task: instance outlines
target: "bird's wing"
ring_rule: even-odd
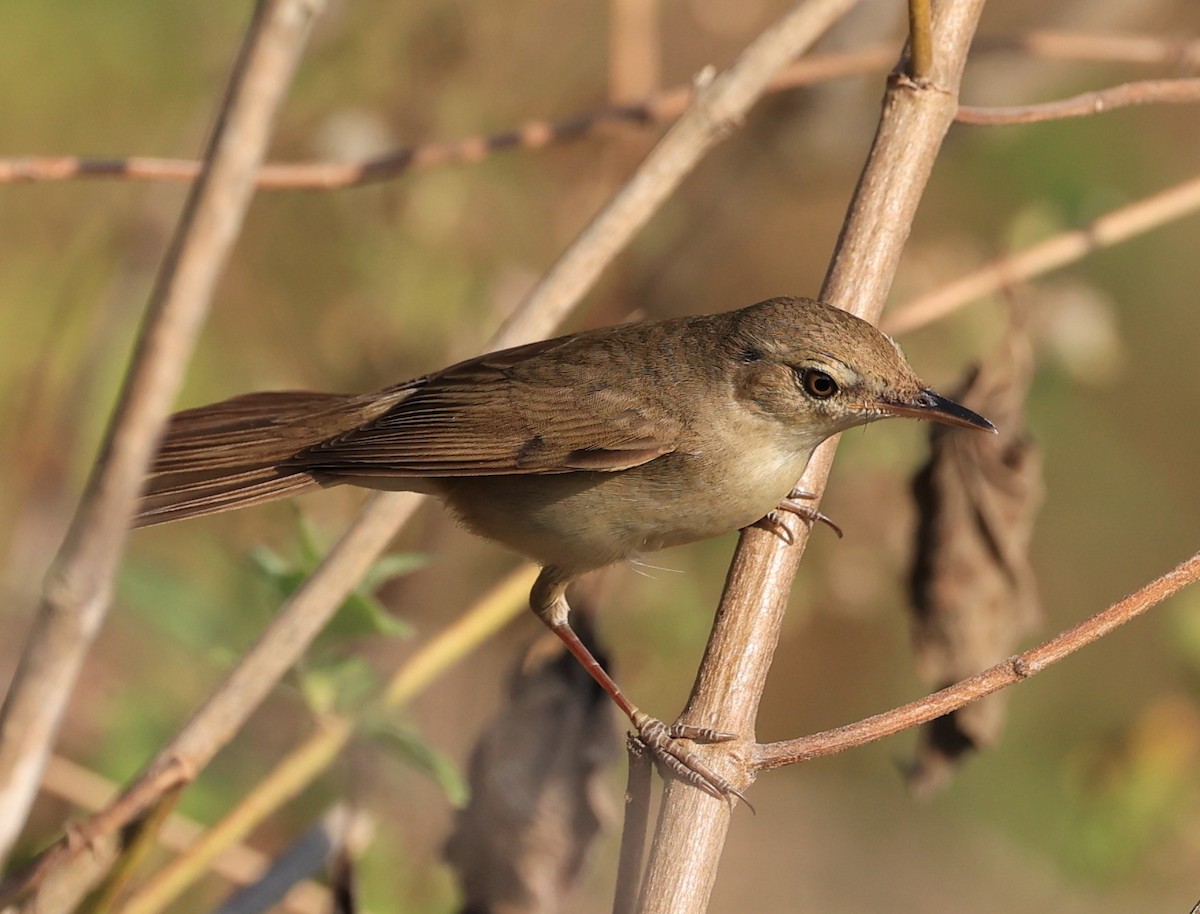
[[[580,377],[561,378],[561,352],[548,360],[541,357],[574,344],[552,340],[478,357],[411,384],[409,394],[376,419],[299,453],[291,462],[316,472],[351,476],[426,477],[516,474],[550,474],[582,470],[617,471],[633,467],[675,450],[679,425],[647,409],[646,398],[637,391],[612,389],[585,369]],[[594,364],[603,354],[587,349],[582,357]]]

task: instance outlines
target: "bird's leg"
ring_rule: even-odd
[[[578,637],[569,624],[570,607],[564,594],[570,579],[557,568],[543,568],[532,589],[530,599],[532,609],[629,718],[643,743],[651,750],[658,761],[678,777],[717,798],[724,799],[734,796],[746,802],[744,797],[731,782],[705,765],[681,740],[687,739],[714,742],[733,740],[736,736],[709,728],[680,725],[669,728],[661,721],[645,713],[630,701]]]
[[[800,517],[811,525],[817,522],[825,523],[840,539],[844,534],[840,527],[827,516],[818,511],[815,507],[805,502],[814,500],[817,496],[796,487],[774,509],[756,523],[776,535],[788,545],[793,545],[793,536],[782,520],[783,513],[790,513]]]

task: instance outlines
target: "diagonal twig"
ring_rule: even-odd
[[[900,254],[934,161],[957,108],[957,91],[983,0],[935,5],[933,22],[934,60],[929,80],[919,86],[905,77],[894,77],[886,95],[876,137],[851,205],[821,297],[867,319],[877,320],[898,265]],[[754,721],[782,623],[788,592],[809,534],[805,528],[789,525],[791,546],[774,533],[751,527],[742,534],[700,670],[681,722],[738,734],[741,739],[713,749],[713,763],[740,788],[750,780]],[[643,911],[701,912],[706,908],[731,811],[727,804],[673,781],[667,785],[642,897]],[[819,494],[823,490],[837,442],[828,442],[817,451],[799,485],[803,490]]]
[[[254,174],[263,160],[271,128],[293,74],[311,22],[321,4],[316,0],[272,0],[259,5],[236,64],[205,156],[206,168],[191,193],[153,289],[130,368],[84,496],[48,575],[35,622],[0,716],[0,853],[3,859],[23,824],[81,666],[108,610],[114,577],[127,536],[128,523],[151,456],[224,265],[254,191]]]
[[[960,106],[955,122],[970,125],[987,126],[1027,124],[1105,113],[1129,106],[1166,103],[1179,104],[1200,102],[1200,78],[1182,78],[1139,81],[1081,94],[1060,100],[1020,106],[990,107]]]
[[[1170,188],[1104,214],[1082,227],[1058,234],[1011,255],[997,259],[955,280],[914,299],[886,316],[881,327],[890,334],[899,335],[940,319],[968,303],[1035,276],[1044,274],[1081,259],[1096,250],[1111,246],[1169,222],[1200,210],[1200,177],[1193,177]]]
[[[851,724],[797,739],[759,745],[754,756],[754,768],[762,771],[836,753],[872,742],[941,717],[987,695],[1026,679],[1093,642],[1140,615],[1185,587],[1200,580],[1200,552],[1121,600],[1039,646],[924,698]]]
[[[526,564],[517,568],[476,601],[475,605],[427,642],[394,673],[386,687],[352,717],[328,715],[322,719],[321,726],[272,767],[238,803],[215,824],[196,837],[187,849],[146,881],[124,904],[122,914],[158,914],[203,876],[231,845],[243,838],[324,772],[358,733],[364,723],[405,706],[450,667],[479,646],[526,608],[527,596],[538,569]]]
[[[497,151],[532,150],[592,137],[608,124],[648,126],[668,123],[683,114],[693,97],[695,86],[675,86],[652,94],[638,102],[582,111],[552,120],[532,120],[496,134],[402,148],[371,159],[345,162],[266,163],[258,172],[258,186],[265,190],[302,189],[332,190],[395,179],[412,170],[478,163]],[[1138,35],[1102,35],[1044,30],[1011,36],[982,36],[974,43],[973,52],[1018,52],[1042,59],[1168,66],[1183,71],[1200,68],[1200,40]],[[0,157],[0,183],[39,182],[102,178],[157,182],[187,182],[199,175],[199,161],[138,156],[119,158],[71,156]],[[895,61],[893,42],[883,42],[859,49],[815,55],[790,64],[769,82],[768,92],[780,92],[820,82],[883,70]]]

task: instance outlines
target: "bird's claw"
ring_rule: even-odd
[[[677,777],[716,798],[729,801],[731,797],[737,797],[753,812],[754,808],[730,781],[710,768],[684,744],[683,739],[705,742],[721,742],[735,739],[735,735],[710,728],[679,724],[669,728],[661,721],[638,710],[633,716],[632,721],[641,743],[652,752],[657,762]]]
[[[817,498],[813,494],[797,488],[792,490],[779,504],[776,508],[763,517],[757,524],[773,533],[789,546],[794,544],[794,537],[791,531],[783,521],[783,513],[789,513],[797,516],[811,525],[818,522],[826,524],[840,540],[844,535],[840,527],[828,517],[811,505],[803,503]]]

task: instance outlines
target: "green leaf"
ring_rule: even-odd
[[[309,706],[318,714],[339,713],[350,713],[366,704],[378,691],[380,686],[380,676],[368,662],[359,657],[352,656],[330,661],[306,662],[299,674],[299,686]]]
[[[391,579],[410,574],[428,565],[429,559],[426,554],[409,552],[388,554],[381,557],[374,563],[363,578],[362,589],[369,591],[373,591]]]
[[[422,567],[427,561],[426,556],[416,553],[400,553],[382,557],[373,564],[361,583],[347,598],[323,632],[322,641],[343,640],[366,636],[407,637],[412,634],[411,626],[390,613],[373,595],[373,591],[387,581]],[[302,524],[299,547],[302,557],[298,562],[292,562],[263,545],[251,550],[250,556],[256,567],[282,598],[287,599],[299,588],[320,563],[322,555],[307,524]]]
[[[417,732],[390,721],[372,723],[366,729],[371,736],[376,737],[393,751],[396,756],[411,767],[429,776],[441,787],[449,802],[457,808],[464,807],[469,797],[469,786],[458,768],[446,755],[423,739]]]
[[[322,641],[341,640],[376,635],[391,637],[410,637],[413,631],[412,626],[390,612],[374,597],[368,594],[355,592],[348,597],[322,634]]]

